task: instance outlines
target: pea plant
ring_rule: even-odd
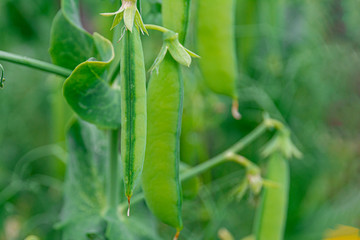
[[[64,240],[97,239],[162,239],[158,233],[148,225],[145,215],[133,214],[130,210],[138,207],[138,203],[145,200],[147,208],[158,220],[172,227],[174,239],[187,238],[187,234],[179,235],[185,225],[182,219],[183,192],[187,191],[186,187],[195,188],[195,182],[181,186],[185,181],[193,181],[204,172],[223,163],[234,162],[246,168],[246,176],[241,182],[234,182],[233,194],[240,200],[248,190],[261,198],[254,224],[253,238],[259,240],[279,240],[283,238],[286,219],[289,180],[288,159],[301,155],[290,139],[290,131],[285,125],[265,114],[263,122],[247,135],[223,152],[191,168],[180,160],[180,146],[184,93],[183,69],[190,66],[193,58],[198,58],[199,66],[206,86],[215,93],[229,97],[232,101],[231,111],[234,118],[240,120],[237,85],[239,78],[235,53],[234,28],[234,0],[198,0],[198,20],[196,26],[199,56],[184,46],[188,30],[191,0],[162,0],[161,7],[162,26],[144,23],[141,15],[140,0],[123,0],[119,9],[110,13],[100,13],[105,17],[114,17],[112,26],[103,26],[115,32],[113,42],[97,33],[90,34],[81,25],[78,0],[62,0],[61,9],[54,18],[51,31],[50,52],[53,64],[1,51],[0,60],[23,65],[63,77],[63,96],[75,114],[68,126],[66,136],[68,156],[64,192],[64,202],[59,223],[54,227],[61,231]],[[265,178],[258,165],[238,153],[267,131],[274,135],[263,149],[263,155],[269,159]],[[144,59],[143,38],[151,38],[153,30],[160,32],[163,37],[161,48],[151,67],[146,69]],[[4,68],[0,65],[1,76],[0,87],[4,87]]]

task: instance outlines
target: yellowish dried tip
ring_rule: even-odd
[[[234,240],[234,238],[230,232],[225,228],[221,228],[218,232],[218,237],[222,240]]]
[[[130,198],[132,197],[128,197],[128,206],[127,215],[129,218],[130,214]]]
[[[237,99],[234,99],[232,103],[232,109],[231,107],[232,116],[235,117],[233,118],[237,120],[241,119],[241,115],[238,110],[239,106]]]
[[[178,240],[180,233],[180,232],[178,229],[173,239],[174,240]]]

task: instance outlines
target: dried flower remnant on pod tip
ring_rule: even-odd
[[[239,104],[237,99],[234,99],[232,103],[232,107],[231,110],[233,118],[237,120],[240,120],[242,116],[241,115],[238,109],[239,108]]]
[[[180,233],[180,232],[178,229],[173,239],[174,240],[178,240]]]
[[[128,198],[128,206],[127,215],[129,218],[130,214],[130,202],[131,198],[129,196]]]

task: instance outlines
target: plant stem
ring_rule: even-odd
[[[145,28],[151,30],[155,30],[165,33],[169,31],[170,31],[170,30],[161,26],[150,24],[145,24]]]
[[[31,58],[14,54],[2,51],[0,51],[0,60],[2,60],[25,66],[44,71],[45,72],[52,73],[60,76],[67,77],[72,73],[72,70],[61,67],[50,63]]]
[[[235,161],[233,157],[228,157],[241,150],[247,146],[251,143],[267,130],[270,126],[264,122],[247,135],[225,151],[214,157],[188,170],[182,174],[180,174],[180,180],[183,181],[196,176],[222,163],[230,161]],[[132,199],[132,204],[136,203],[144,199],[143,193],[135,195]],[[125,203],[120,205],[121,208],[125,207]],[[241,164],[245,166],[244,162]],[[251,164],[247,162],[246,164]],[[127,202],[126,205],[127,207]]]
[[[233,154],[241,150],[252,142],[267,130],[267,126],[263,123],[262,123],[245,137],[241,139],[231,147],[227,150],[212,158],[203,163],[192,168],[188,170],[183,174],[180,177],[182,181],[198,175],[214,167],[223,162],[233,160],[228,158],[228,155]]]
[[[247,172],[253,174],[260,174],[260,168],[254,163],[248,159],[243,156],[231,153],[227,155],[226,156],[226,157],[228,161],[232,161],[236,163],[237,163],[245,168],[246,168]]]
[[[109,133],[109,158],[107,174],[108,175],[107,190],[108,205],[109,209],[113,209],[116,208],[118,202],[119,192],[119,183],[120,181],[118,177],[118,129],[116,130],[110,130]]]

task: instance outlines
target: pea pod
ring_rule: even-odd
[[[288,161],[281,153],[275,152],[270,157],[268,164],[267,175],[267,179],[274,182],[273,186],[266,187],[262,194],[261,205],[258,210],[256,218],[255,232],[256,236],[256,240],[282,240],[283,238],[285,228],[287,211],[288,198],[289,178]]]
[[[158,74],[152,74],[149,82],[147,95],[148,119],[148,125],[146,155],[144,165],[144,169],[142,177],[142,185],[148,207],[160,220],[180,231],[183,226],[181,216],[182,199],[181,192],[181,186],[179,178],[179,152],[180,142],[181,120],[183,106],[183,84],[178,63],[174,61],[168,53],[159,68]]]
[[[162,15],[163,23],[164,27],[168,28],[173,31],[178,33],[179,35],[179,42],[184,43],[186,35],[186,32],[188,24],[189,14],[190,0],[163,0],[162,3]]]
[[[249,66],[251,66],[251,57],[254,52],[257,42],[257,38],[254,32],[251,27],[256,25],[258,21],[258,11],[259,0],[245,0],[237,2],[237,14],[236,21],[237,19],[236,25],[240,27],[240,34],[237,38],[237,42],[239,65],[242,72],[249,71]]]
[[[121,47],[122,48],[121,69],[121,116],[122,123],[121,128],[121,161],[124,174],[125,194],[127,197],[130,205],[130,199],[133,193],[134,188],[141,174],[145,155],[146,137],[146,78],[142,46],[139,32],[137,28],[133,27],[132,33],[127,29],[122,40]]]
[[[276,77],[281,75],[284,69],[283,54],[283,49],[284,44],[283,39],[285,39],[284,30],[286,27],[286,19],[285,15],[286,11],[286,0],[276,0],[272,1],[259,1],[259,18],[260,24],[257,26],[262,26],[260,31],[265,32],[263,41],[265,44],[261,47],[265,50],[261,51],[266,54],[263,57],[265,66],[269,73]]]
[[[200,66],[207,86],[214,92],[231,97],[233,100],[233,104],[232,113],[235,119],[239,119],[240,115],[237,111],[238,104],[237,102],[236,81],[238,77],[237,68],[234,27],[235,15],[235,0],[212,0],[210,4],[208,0],[199,0],[198,11],[198,26],[197,31],[198,35],[197,39],[198,45],[198,52],[201,57]]]
[[[260,10],[259,18],[260,22],[266,26],[267,40],[270,48],[275,48],[276,51],[280,51],[282,48],[282,44],[279,39],[283,39],[283,31],[285,28],[285,14],[286,0],[276,0],[272,1],[259,1],[259,12]],[[270,52],[275,49],[269,49]]]
[[[174,239],[177,239],[183,226],[181,215],[182,205],[182,191],[179,177],[180,147],[180,136],[183,107],[184,87],[179,64],[187,66],[191,65],[191,57],[199,57],[187,49],[182,44],[185,38],[190,0],[163,0],[162,7],[163,25],[167,28],[172,29],[164,32],[164,44],[158,56],[150,70],[151,72],[156,69],[156,74],[152,74],[148,86],[148,96],[147,100],[148,108],[148,129],[146,155],[142,180],[143,189],[146,201],[151,211],[162,221],[167,224],[176,228],[177,232]],[[160,29],[155,26],[147,25],[155,29]]]

